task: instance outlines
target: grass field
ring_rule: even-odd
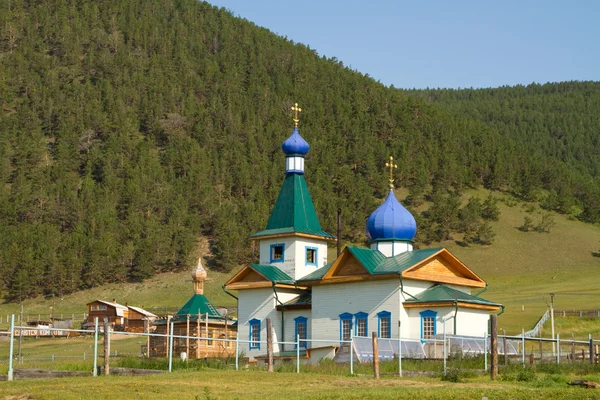
[[[262,399],[379,399],[395,398],[412,399],[473,399],[480,400],[484,397],[491,399],[598,399],[598,394],[593,391],[567,385],[568,377],[554,374],[515,373],[506,374],[504,380],[492,382],[485,376],[464,379],[463,383],[444,382],[438,378],[411,378],[385,377],[378,381],[368,377],[335,376],[322,374],[269,373],[262,371],[232,371],[204,370],[199,372],[178,372],[167,375],[159,375],[143,377],[112,377],[52,379],[6,382],[0,382],[0,396],[6,399],[57,399],[64,400],[88,398],[101,399],[148,399],[153,398],[182,400],[187,399]]]
[[[555,309],[600,309],[600,287],[595,279],[600,269],[600,258],[593,255],[600,250],[600,227],[583,223],[558,214],[554,215],[556,224],[549,233],[523,232],[517,229],[521,225],[530,205],[522,203],[510,207],[500,201],[501,216],[499,221],[491,223],[497,235],[492,246],[472,245],[464,248],[453,240],[432,244],[431,247],[445,246],[489,283],[489,288],[481,297],[505,304],[506,310],[499,320],[500,328],[514,334],[530,329],[547,309],[550,291],[555,293]],[[96,299],[115,299],[122,304],[127,303],[148,308],[181,307],[193,293],[190,272],[161,274],[142,283],[111,284],[55,299],[55,315],[86,312],[86,303]],[[216,306],[235,306],[235,299],[222,292],[221,285],[234,274],[209,271],[209,280],[205,288],[207,295]],[[49,314],[53,303],[52,299],[37,298],[24,301],[24,314]],[[0,316],[19,311],[18,304],[1,304]],[[473,190],[466,195],[477,195],[485,199],[486,190]],[[208,249],[204,240],[197,255],[204,255]],[[329,248],[329,259],[335,258],[335,248]]]

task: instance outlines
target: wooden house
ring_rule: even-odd
[[[229,357],[235,355],[235,340],[237,332],[237,321],[221,315],[213,306],[203,292],[204,284],[207,274],[199,259],[198,265],[192,276],[194,283],[194,294],[174,316],[155,320],[156,334],[168,335],[172,325],[174,336],[188,336],[193,338],[174,338],[173,353],[177,355],[184,353],[190,358],[198,358]],[[168,338],[152,336],[150,340],[150,356],[157,357],[164,357],[168,355]],[[230,342],[209,339],[213,338],[233,340]]]
[[[96,300],[87,304],[88,308],[88,318],[83,328],[93,329],[95,318],[98,318],[100,331],[104,329],[103,320],[108,318],[111,329],[117,331],[140,332],[144,332],[158,316],[141,308],[127,305],[118,304],[114,298],[112,302],[101,300]]]

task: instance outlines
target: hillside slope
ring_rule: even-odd
[[[156,274],[185,270],[194,264],[192,253],[196,236],[211,237],[212,258],[206,261],[214,270],[227,271],[252,258],[246,235],[263,227],[280,187],[284,160],[279,146],[291,132],[290,106],[296,101],[302,106],[300,130],[312,147],[306,161],[311,193],[325,230],[334,231],[337,208],[342,209],[346,240],[362,243],[364,220],[386,191],[385,160],[392,154],[399,164],[397,183],[409,188],[413,206],[429,198],[440,206],[458,197],[468,187],[489,186],[510,190],[530,185],[551,191],[555,182],[550,174],[530,174],[529,170],[564,171],[562,182],[589,180],[592,172],[572,169],[568,156],[558,160],[543,151],[534,154],[512,137],[484,122],[382,85],[332,59],[324,59],[305,45],[295,44],[226,11],[195,0],[82,1],[44,0],[36,2],[16,0],[0,3],[0,262],[1,288],[7,300],[16,301],[41,295],[55,297],[109,283],[140,282]],[[592,180],[587,185],[566,185],[572,203],[593,221],[600,205],[594,196],[599,186]],[[447,237],[452,228],[421,215],[420,223]],[[581,109],[582,115],[595,110]]]

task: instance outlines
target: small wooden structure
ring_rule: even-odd
[[[237,321],[221,315],[213,306],[203,293],[204,284],[207,274],[199,259],[197,268],[192,274],[194,285],[194,294],[182,308],[174,315],[154,321],[155,333],[165,335],[169,334],[172,323],[175,336],[186,336],[189,338],[174,338],[173,352],[177,357],[184,353],[190,358],[221,358],[235,355],[235,340],[237,333]],[[164,357],[168,355],[168,338],[152,336],[150,340],[150,348],[149,355],[155,357]],[[210,340],[210,339],[227,339],[232,341]]]
[[[89,329],[94,327],[94,319],[98,317],[99,325],[99,329],[103,330],[102,322],[104,318],[108,318],[112,330],[118,331],[137,332],[145,332],[147,326],[159,317],[154,314],[141,308],[127,305],[118,304],[114,298],[112,302],[102,300],[98,300],[88,303],[88,318],[83,327]]]

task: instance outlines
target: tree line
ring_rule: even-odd
[[[433,203],[427,212],[415,212],[419,223],[418,245],[450,237],[452,232],[464,232],[466,241],[485,244],[493,241],[486,200],[473,200],[461,208],[458,200],[465,188],[481,186],[514,192],[525,200],[542,190],[546,207],[570,213],[580,209],[579,217],[592,223],[600,220],[600,209],[594,135],[582,133],[595,126],[594,105],[571,108],[558,123],[561,132],[541,129],[523,145],[522,132],[508,129],[536,120],[546,98],[541,92],[539,110],[529,115],[525,106],[512,120],[504,119],[499,105],[473,90],[445,96],[444,91],[410,92],[384,86],[365,75],[347,68],[341,61],[321,56],[307,46],[277,36],[224,10],[193,0],[157,0],[119,1],[14,0],[0,3],[0,259],[1,289],[9,301],[39,295],[60,295],[110,282],[140,281],[157,273],[188,268],[198,234],[211,237],[212,267],[225,270],[255,259],[246,236],[264,227],[283,180],[284,158],[279,146],[292,133],[290,106],[297,101],[303,109],[299,130],[312,147],[305,164],[307,181],[324,229],[335,233],[337,208],[342,210],[346,240],[365,241],[364,221],[386,194],[385,160],[392,154],[398,163],[398,184],[409,188],[407,203],[413,210],[425,201]],[[570,84],[570,90],[556,90],[576,103],[589,96],[597,99],[598,83]],[[529,97],[529,88],[519,88],[507,102]],[[578,138],[572,145],[568,134],[577,128]],[[501,119],[493,123],[475,112]]]

